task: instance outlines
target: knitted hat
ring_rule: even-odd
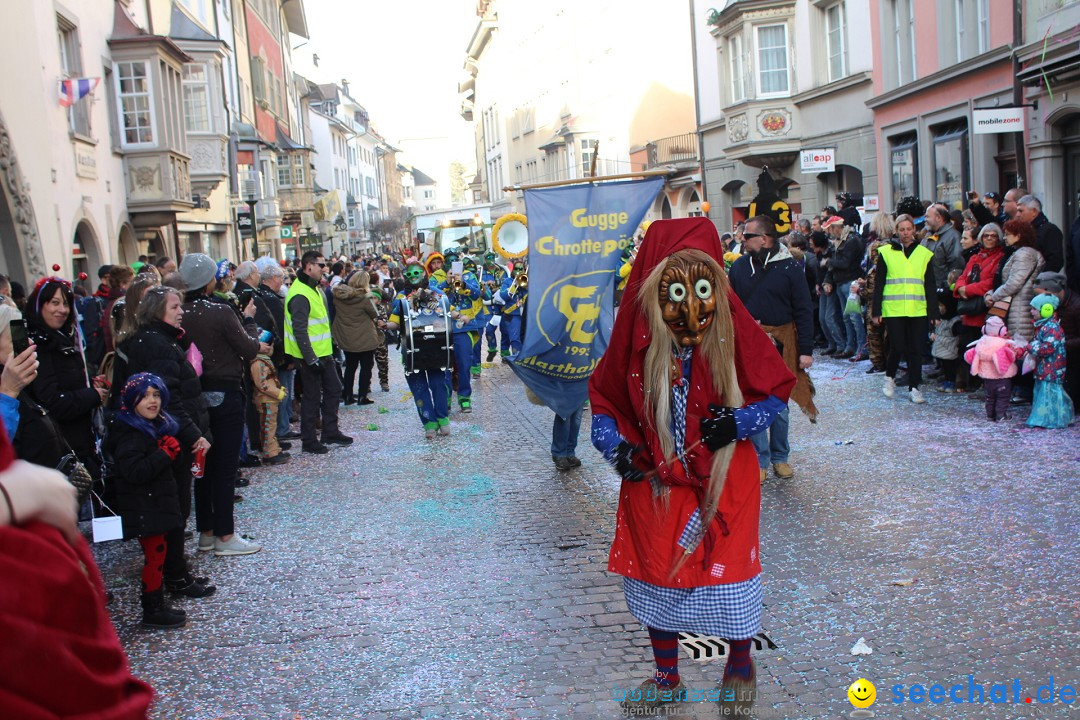
[[[1030,306],[1034,309],[1040,311],[1043,318],[1050,317],[1059,307],[1060,301],[1057,296],[1044,293],[1035,296],[1030,302]],[[1048,312],[1047,308],[1048,304],[1050,308]]]
[[[988,315],[984,323],[982,331],[984,335],[995,337],[1004,337],[1006,333],[1005,325],[1001,317],[993,315]]]
[[[215,274],[215,279],[222,280],[228,276],[230,269],[230,263],[228,259],[223,259],[217,263]]]
[[[1065,274],[1051,271],[1047,271],[1039,274],[1036,278],[1034,285],[1049,293],[1063,292],[1066,288],[1067,278]]]
[[[208,256],[201,253],[188,253],[183,258],[179,270],[182,279],[187,287],[192,290],[202,289],[208,285],[215,277],[217,270],[217,264]]]

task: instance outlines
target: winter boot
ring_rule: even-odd
[[[164,588],[159,588],[154,592],[143,592],[141,599],[143,611],[142,625],[149,628],[170,629],[181,627],[186,623],[186,617],[175,611],[165,603]]]
[[[496,355],[496,350],[489,349],[487,353],[486,360],[487,363],[492,363]]]

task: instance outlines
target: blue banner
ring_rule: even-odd
[[[587,381],[606,348],[614,321],[613,300],[623,250],[633,243],[634,234],[662,186],[663,177],[640,180],[577,185],[524,191],[528,223],[529,251],[528,259],[529,291],[525,313],[525,334],[521,351],[511,362],[512,369],[542,402],[565,419],[582,407],[588,397]]]

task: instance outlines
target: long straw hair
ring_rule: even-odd
[[[671,431],[671,370],[673,359],[678,347],[663,317],[659,300],[659,289],[664,271],[672,262],[688,266],[699,263],[705,264],[710,272],[716,306],[713,321],[704,331],[702,341],[694,351],[703,353],[709,365],[716,394],[715,401],[730,407],[742,407],[743,399],[737,380],[734,360],[735,348],[734,325],[728,298],[729,282],[722,268],[711,256],[700,250],[689,249],[678,252],[654,268],[643,282],[637,297],[650,331],[651,341],[645,356],[643,368],[645,395],[644,417],[656,434],[667,463],[675,462],[673,437]],[[715,516],[735,447],[734,442],[714,453],[701,509],[702,527],[707,530]],[[673,577],[691,555],[685,553],[671,570],[669,577]],[[668,489],[664,486],[659,492],[666,505]],[[687,424],[694,419],[686,417]]]

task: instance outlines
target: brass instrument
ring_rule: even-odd
[[[452,291],[458,294],[463,294],[467,291],[467,287],[463,279],[459,276],[454,275],[452,280],[450,283],[450,287]]]
[[[519,274],[512,283],[509,289],[509,294],[514,294],[521,290],[527,290],[528,286],[528,276],[527,271]]]

